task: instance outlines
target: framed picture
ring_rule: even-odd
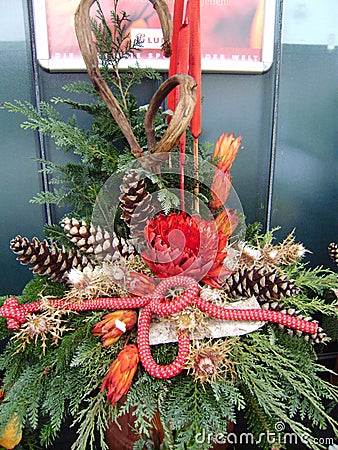
[[[276,0],[201,0],[201,28],[202,70],[211,72],[260,73],[267,71],[271,67],[273,60]],[[74,29],[74,14],[80,0],[33,0],[36,43],[38,60],[42,67],[51,71],[65,71],[84,70],[85,68],[77,42]],[[122,69],[134,65],[137,61],[139,65],[155,68],[159,70],[167,70],[169,66],[169,60],[163,56],[161,51],[162,33],[158,17],[151,3],[147,0],[119,0],[118,7],[129,15],[129,30],[132,40],[138,35],[142,37],[142,47],[135,57],[123,61]],[[108,19],[113,4],[112,0],[101,0],[100,4]],[[97,9],[95,2],[91,10],[91,15],[95,17]],[[172,12],[174,0],[168,0],[169,7]]]

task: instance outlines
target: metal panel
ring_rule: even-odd
[[[336,155],[337,109],[335,88],[337,51],[329,49],[325,46],[284,44],[282,52],[278,137],[274,185],[272,225],[280,224],[284,235],[296,226],[297,236],[314,254],[309,256],[311,263],[331,265],[327,252],[328,243],[337,239],[337,174]]]
[[[1,176],[0,203],[1,207],[0,220],[0,294],[20,293],[24,285],[31,277],[30,271],[17,262],[14,255],[9,249],[9,241],[17,234],[23,234],[31,237],[35,235],[40,236],[42,232],[42,227],[45,221],[43,209],[40,205],[30,205],[29,200],[40,188],[40,182],[37,163],[32,159],[38,156],[36,138],[34,134],[20,129],[20,123],[23,118],[0,109],[0,130]],[[7,42],[1,41],[0,46],[0,102],[17,99],[32,101],[32,84],[29,55],[25,41]]]

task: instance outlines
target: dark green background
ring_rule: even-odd
[[[214,142],[222,132],[228,131],[243,136],[243,148],[235,162],[232,171],[234,187],[239,195],[248,221],[260,220],[267,226],[281,225],[280,236],[284,236],[295,227],[297,236],[313,253],[309,256],[312,264],[321,264],[333,267],[327,255],[327,244],[336,239],[336,155],[335,148],[337,126],[336,94],[335,90],[337,53],[324,46],[284,44],[281,49],[281,56],[276,153],[272,152],[272,141],[276,63],[266,74],[203,74],[203,140]],[[42,181],[34,158],[39,156],[38,135],[20,129],[21,117],[0,109],[1,192],[0,247],[0,294],[18,294],[31,275],[29,270],[18,263],[9,249],[9,240],[17,234],[42,237],[42,228],[46,220],[45,211],[42,206],[28,204],[29,199],[41,189]],[[34,74],[31,46],[27,1],[1,1],[0,32],[0,102],[17,99],[35,102],[35,88],[39,86],[41,99],[46,100],[62,94],[61,87],[69,81],[88,78],[85,73],[49,73],[40,69]],[[141,102],[147,102],[157,87],[156,83],[146,83],[139,88],[138,95]],[[52,142],[46,141],[47,157],[53,160],[65,160],[65,155],[55,151]],[[60,217],[60,212],[53,211],[54,221]]]

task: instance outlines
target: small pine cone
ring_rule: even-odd
[[[223,288],[230,298],[245,297],[249,297],[254,296],[263,299],[279,299],[285,297],[291,297],[296,295],[299,291],[295,284],[294,280],[288,280],[286,275],[277,275],[276,271],[274,270],[267,272],[264,267],[258,268],[254,267],[248,268],[245,267],[232,274],[227,278]]]
[[[333,242],[329,244],[328,249],[329,255],[333,262],[337,265],[338,265],[338,244]]]
[[[61,226],[66,233],[70,240],[78,246],[81,251],[87,252],[90,246],[88,240],[91,234],[89,230],[85,221],[83,220],[80,221],[74,218],[66,218],[61,222]]]
[[[116,259],[117,256],[122,256],[128,258],[132,255],[136,255],[136,251],[131,243],[123,238],[119,238],[115,233],[110,234],[107,230],[102,230],[100,226],[91,225],[89,229],[85,221],[79,221],[73,218],[66,218],[61,224],[68,237],[78,246],[80,251],[86,253],[95,255],[95,258],[99,260],[111,260]]]
[[[299,310],[298,312],[295,308],[287,307],[281,302],[274,301],[270,302],[261,302],[261,308],[265,310],[273,310],[281,312],[298,318],[310,322],[314,322],[314,318],[303,316]],[[296,335],[300,337],[302,336],[307,341],[311,340],[316,343],[323,343],[327,341],[327,335],[321,327],[318,327],[316,334],[308,334],[303,332],[299,330],[289,329],[282,324],[278,324],[279,329],[284,329],[291,335]]]
[[[140,203],[134,211],[130,225],[130,236],[135,244],[140,243],[142,244],[145,240],[144,234],[144,230],[148,220],[153,217],[155,209],[152,202],[152,196],[148,193],[145,197]]]
[[[137,171],[131,170],[124,176],[123,181],[120,188],[122,194],[119,198],[120,202],[121,202],[120,206],[123,212],[122,219],[129,225],[134,211],[139,204],[144,200],[147,195],[150,195],[146,191],[145,183],[144,179],[140,179],[140,177]]]
[[[121,256],[127,258],[132,257],[137,254],[135,249],[131,242],[127,240],[122,237],[118,237],[114,231],[111,235],[107,230],[102,230],[100,226],[90,225],[90,235],[87,241],[89,246],[86,252],[94,254],[97,259],[106,261],[110,261],[115,259]]]
[[[67,251],[63,246],[59,250],[54,242],[50,247],[46,240],[41,242],[35,236],[31,242],[26,238],[19,235],[11,240],[10,247],[13,252],[18,255],[17,259],[24,265],[32,265],[31,270],[37,274],[44,275],[53,280],[61,281],[66,280],[71,269],[76,268],[80,270],[87,266],[91,266],[91,263],[86,256],[77,251],[73,250]]]

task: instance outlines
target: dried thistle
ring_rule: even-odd
[[[262,255],[262,254],[261,250],[257,248],[247,244],[241,243],[240,246],[241,255],[239,261],[239,266],[240,268],[245,267],[251,268],[252,266],[256,265],[259,260],[261,259]]]
[[[216,380],[227,381],[233,382],[235,377],[235,364],[229,357],[233,348],[236,344],[237,338],[232,339],[218,340],[211,345],[211,341],[205,342],[195,342],[195,346],[191,350],[186,366],[188,370],[194,377],[195,381],[212,383],[216,382]]]
[[[99,273],[98,269],[87,268],[82,271],[78,269],[73,269],[69,272],[68,277],[68,283],[72,287],[68,295],[69,299],[70,298],[81,300],[88,297],[94,296],[98,289],[98,283]]]
[[[68,310],[55,308],[49,303],[47,298],[45,296],[42,301],[42,308],[44,311],[38,314],[33,313],[28,315],[28,319],[26,323],[22,325],[20,329],[12,338],[17,341],[21,341],[21,344],[16,352],[23,351],[32,340],[36,346],[38,344],[38,340],[41,339],[41,346],[43,354],[45,353],[48,341],[51,341],[51,345],[57,345],[65,331],[71,331],[72,329],[66,326],[67,321],[61,318],[70,312]]]
[[[284,240],[281,244],[272,245],[271,241],[269,242],[261,249],[262,255],[261,263],[266,267],[270,269],[276,268],[281,265],[288,265],[293,264],[300,260],[308,250],[306,250],[302,243],[295,243],[294,231],[292,231]]]
[[[67,299],[71,302],[78,301],[85,299],[103,296],[121,296],[126,295],[127,291],[124,288],[124,283],[125,275],[119,262],[115,261],[116,262],[103,263],[103,265],[98,265],[93,269],[89,268],[83,271],[73,270],[69,273],[69,283],[72,287],[65,297]]]
[[[228,297],[227,293],[223,290],[218,289],[209,287],[210,286],[205,286],[201,288],[200,293],[200,297],[208,301],[213,303],[218,306],[224,306],[224,305],[237,300],[238,299],[230,298]]]
[[[105,278],[113,286],[124,289],[126,292],[126,286],[130,280],[129,268],[127,266],[126,259],[122,257],[112,261],[103,263],[101,271],[102,274]]]
[[[293,264],[300,260],[308,250],[300,243],[295,242],[294,230],[285,239],[282,243],[275,245],[272,244],[272,238],[262,246],[258,242],[256,247],[249,245],[241,244],[241,256],[239,262],[239,268],[245,267],[250,268],[258,264],[264,267],[268,270],[277,268],[282,265],[288,265]]]
[[[199,335],[204,336],[207,328],[208,323],[209,315],[203,312],[193,304],[191,304],[183,310],[178,313],[171,315],[168,320],[173,321],[176,327],[178,332],[187,330],[191,333]]]
[[[304,257],[305,253],[311,252],[305,248],[302,243],[295,243],[294,229],[285,239],[279,246],[279,252],[280,256],[281,264],[287,265],[296,263],[299,260]]]

